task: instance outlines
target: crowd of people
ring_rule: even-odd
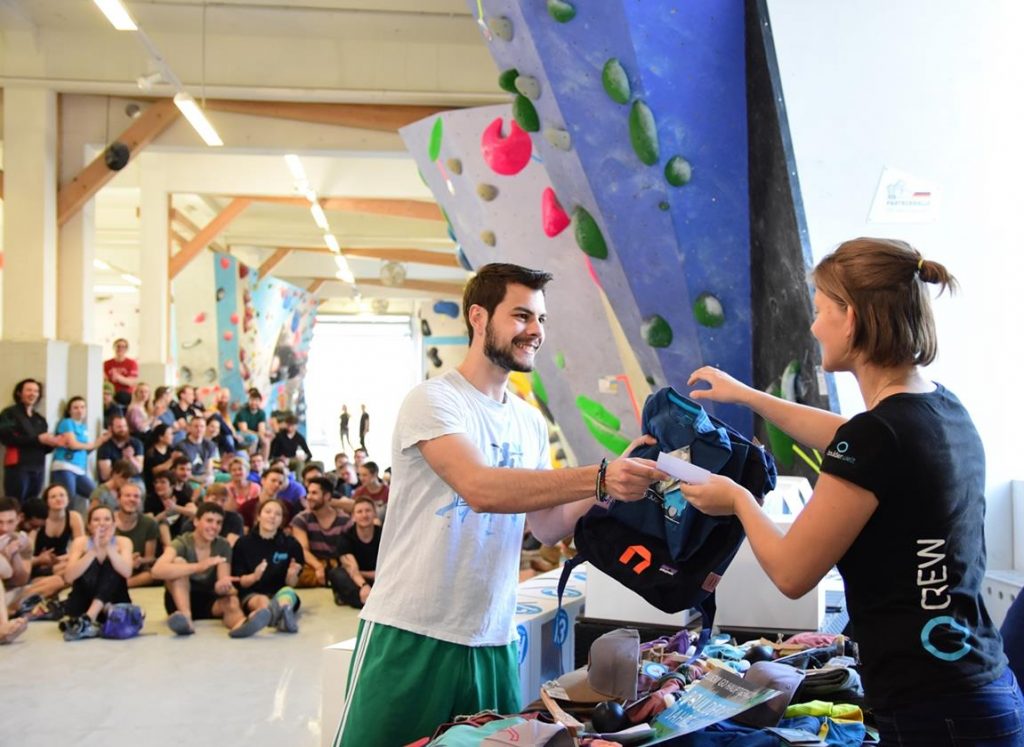
[[[52,429],[39,408],[44,384],[31,378],[17,382],[13,403],[0,413],[0,442],[4,447],[4,495],[0,500],[0,642],[10,643],[34,620],[59,621],[66,641],[97,637],[115,606],[130,604],[133,587],[163,585],[168,627],[177,635],[192,635],[196,619],[221,619],[231,637],[248,637],[269,626],[288,633],[297,632],[301,587],[331,587],[336,604],[363,607],[373,583],[381,531],[389,496],[388,478],[362,448],[336,454],[331,471],[315,460],[292,412],[267,413],[259,389],[248,390],[246,402],[233,407],[228,390],[220,390],[208,409],[199,403],[193,386],[151,388],[138,379],[138,364],[127,356],[128,342],[117,340],[114,357],[104,363],[104,429],[91,434],[86,400],[79,395],[67,399],[60,421]],[[47,476],[46,455],[52,454]]]

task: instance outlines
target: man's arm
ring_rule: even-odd
[[[302,549],[303,557],[304,562],[312,567],[315,571],[324,571],[324,564],[312,552],[309,546],[308,534],[305,530],[299,527],[293,522],[291,526],[292,536],[299,544]]]
[[[475,512],[508,513],[529,512],[593,498],[598,472],[598,465],[553,470],[514,469],[489,467],[484,461],[479,451],[464,433],[454,433],[419,442],[418,447],[433,471],[467,501]],[[668,477],[656,469],[655,461],[636,458],[619,458],[607,464],[605,483],[607,493],[618,500],[631,501],[642,499],[650,483]]]
[[[97,462],[98,477],[100,482],[105,482],[110,479],[112,467],[112,460],[108,459],[98,459]]]

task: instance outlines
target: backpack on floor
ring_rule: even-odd
[[[662,611],[673,613],[696,608],[702,613],[703,632],[697,644],[698,654],[710,633],[716,609],[713,591],[746,535],[736,516],[716,517],[705,515],[685,502],[677,487],[655,483],[642,501],[595,506],[576,522],[574,541],[579,554],[565,564],[559,584],[559,600],[573,567],[585,561],[634,592]],[[766,493],[775,487],[777,472],[771,455],[724,423],[708,415],[700,405],[667,387],[650,396],[644,406],[642,432],[657,438],[657,444],[638,447],[629,456],[657,459],[659,452],[668,452],[711,471],[728,477],[747,488],[761,504]]]
[[[145,614],[140,606],[128,603],[119,603],[110,605],[101,629],[101,637],[111,639],[125,639],[137,636],[143,627]]]

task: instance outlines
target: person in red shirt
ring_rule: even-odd
[[[114,400],[126,408],[131,402],[133,392],[139,381],[139,368],[136,360],[127,357],[129,345],[126,339],[120,338],[114,341],[115,354],[113,358],[104,361],[103,367],[105,379],[113,384],[115,391]]]
[[[353,493],[353,507],[355,498],[365,497],[371,499],[375,506],[378,518],[383,522],[389,496],[389,486],[379,480],[379,467],[374,461],[366,461],[358,469],[360,485]]]

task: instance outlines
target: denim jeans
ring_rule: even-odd
[[[51,470],[51,483],[64,485],[69,497],[69,506],[74,510],[85,516],[88,510],[89,499],[96,486],[93,480],[86,474],[79,475],[69,470]]]
[[[991,683],[965,693],[934,698],[929,701],[894,709],[874,710],[882,747],[1024,747],[1024,700],[1012,671],[1008,667],[1001,676]]]
[[[44,486],[44,472],[40,470],[31,470],[16,465],[4,467],[4,492],[6,496],[17,498],[22,504],[25,500],[40,496]]]

